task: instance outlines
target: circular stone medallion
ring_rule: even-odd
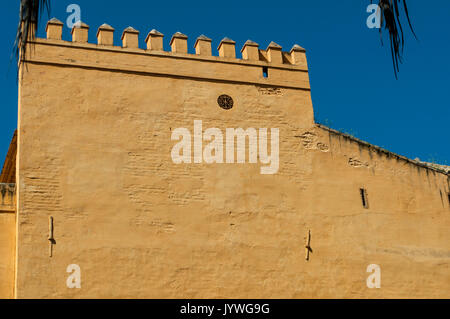
[[[234,106],[234,102],[232,98],[228,95],[220,95],[218,99],[218,103],[220,107],[226,110],[230,110]]]

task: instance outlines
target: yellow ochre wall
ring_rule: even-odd
[[[276,52],[259,51],[259,60],[248,60],[63,41],[56,39],[37,39],[21,70],[19,112],[17,169],[18,223],[15,298],[371,298],[450,298],[450,234],[449,179],[447,173],[432,169],[315,124],[304,52],[282,53],[282,62],[274,60]],[[276,175],[260,175],[260,164],[174,164],[171,158],[173,129],[185,127],[193,133],[193,120],[203,120],[203,128],[280,128],[280,168]],[[68,289],[66,267],[75,263],[81,267],[81,289]],[[381,289],[369,289],[366,284],[370,263],[381,266]],[[229,94],[236,104],[227,112],[218,106],[217,97],[223,94]],[[49,256],[49,216],[54,218],[53,256]],[[369,202],[368,210],[361,205],[360,188],[366,188]],[[307,233],[311,234],[311,251],[309,261],[304,257]],[[263,66],[269,66],[269,78],[263,78]]]
[[[0,183],[0,299],[8,299],[13,298],[14,282],[15,243],[16,237],[15,204],[16,206],[15,185],[13,184],[4,184]]]

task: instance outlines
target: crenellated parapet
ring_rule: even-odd
[[[248,61],[258,61],[271,64],[293,66],[307,69],[305,54],[306,50],[296,44],[292,48],[289,52],[284,52],[281,46],[272,41],[265,50],[261,50],[258,43],[249,40],[242,46],[240,59]],[[120,48],[138,49],[140,44],[139,39],[140,32],[132,27],[128,27],[122,32]],[[115,29],[106,23],[99,27],[96,34],[97,38],[97,45],[117,47],[118,45],[114,43],[114,35]],[[180,32],[176,32],[171,38],[170,45],[170,52],[176,54],[188,54],[188,36]],[[236,55],[236,42],[228,38],[224,38],[219,44],[217,48],[218,57],[226,59],[239,59]],[[164,35],[153,28],[148,34],[145,39],[146,47],[146,51],[164,51],[163,41]],[[212,44],[212,40],[203,34],[196,39],[194,44],[195,54],[205,57],[209,56],[213,56]],[[88,43],[89,26],[81,21],[74,25],[72,32],[72,42],[77,43]],[[48,40],[62,40],[62,35],[63,23],[54,17],[48,22],[46,30]]]
[[[89,42],[90,26],[80,21],[74,25],[71,31],[72,41],[62,41],[63,23],[54,17],[46,24],[46,39],[36,38],[30,41],[35,45],[23,62],[30,63],[118,72],[129,72],[152,76],[165,76],[206,81],[216,81],[239,84],[247,84],[278,88],[290,88],[310,91],[310,84],[305,50],[298,45],[294,45],[291,50],[287,52],[275,42],[270,42],[266,49],[261,49],[258,43],[250,40],[246,41],[238,53],[237,43],[228,37],[224,38],[216,45],[205,35],[200,35],[191,43],[188,36],[178,31],[170,37],[169,47],[164,46],[164,34],[154,29],[146,35],[145,42],[140,42],[145,39],[140,32],[131,26],[121,32],[121,43],[115,43],[115,28],[105,23],[96,29],[96,41]],[[192,44],[194,50],[189,50]]]

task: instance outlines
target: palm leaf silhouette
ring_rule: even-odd
[[[14,53],[16,57],[17,62],[20,63],[21,55],[23,58],[26,54],[26,43],[29,38],[33,39],[36,33],[38,28],[39,18],[45,8],[50,13],[50,0],[20,0],[20,19],[16,35],[14,46]]]
[[[381,11],[381,20],[380,37],[381,37],[383,28],[389,32],[390,46],[395,77],[398,79],[399,66],[403,61],[403,53],[405,41],[404,32],[400,15],[402,8],[404,12],[410,28],[415,38],[417,39],[414,29],[412,25],[407,5],[406,0],[379,0],[378,4]],[[382,44],[383,44],[382,38],[381,38]],[[370,1],[373,3],[373,0]]]

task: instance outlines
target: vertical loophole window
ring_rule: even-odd
[[[449,208],[450,206],[450,193],[448,193],[448,198]]]
[[[369,207],[368,202],[368,198],[366,189],[362,188],[360,190],[360,194],[363,207],[366,209],[370,208]]]
[[[269,72],[268,67],[263,67],[263,76],[264,78],[268,78],[269,76]]]

